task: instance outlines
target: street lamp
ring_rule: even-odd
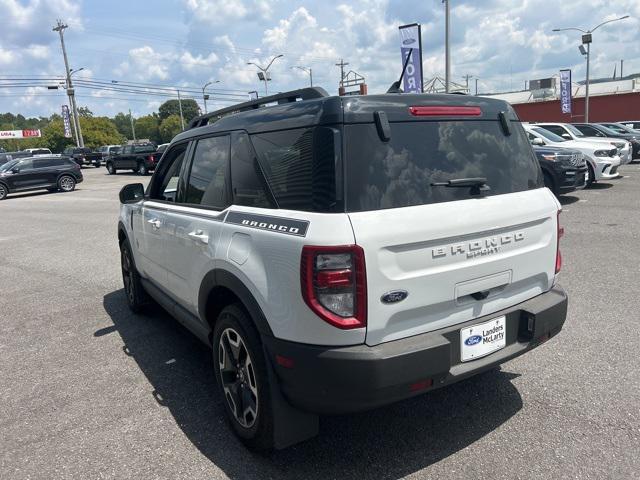
[[[311,67],[297,66],[292,66],[291,69],[298,69],[303,71],[309,74],[310,86],[313,87],[313,82],[312,71]]]
[[[261,66],[253,62],[247,62],[247,65],[253,65],[257,67],[260,71],[258,74],[258,78],[265,83],[265,96],[268,96],[268,89],[267,82],[271,80],[271,78],[268,72],[269,69],[275,60],[279,58],[285,56],[282,54],[273,57],[269,63],[266,68],[261,67]]]
[[[84,70],[84,67],[82,67],[80,68],[75,70],[73,69],[70,70],[70,76],[71,76],[76,73],[81,71]]]
[[[219,79],[214,81],[210,81],[205,84],[202,88],[204,105],[204,112],[205,114],[208,113],[207,110],[207,105],[206,101],[209,97],[209,95],[204,93],[206,92],[205,91],[206,87],[212,84],[216,83],[220,83]]]
[[[589,123],[589,78],[590,56],[590,45],[592,42],[592,33],[600,27],[609,23],[622,20],[629,18],[629,14],[621,17],[602,22],[595,27],[586,31],[582,29],[574,27],[555,29],[551,30],[554,32],[558,32],[571,30],[575,30],[583,33],[581,40],[582,40],[582,45],[580,45],[580,52],[584,55],[586,54],[586,70],[585,93],[585,123]],[[586,53],[583,44],[587,46]]]

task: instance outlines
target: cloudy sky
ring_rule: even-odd
[[[65,73],[58,34],[51,30],[58,17],[69,25],[65,35],[71,68],[84,68],[74,76],[86,85],[77,88],[78,104],[88,106],[94,113],[111,115],[131,108],[135,116],[152,112],[172,92],[169,87],[200,89],[205,82],[219,80],[212,89],[209,107],[227,105],[245,97],[249,90],[265,91],[249,61],[265,65],[274,54],[285,55],[274,63],[269,88],[272,93],[306,86],[308,74],[290,67],[297,65],[313,68],[313,82],[336,94],[340,71],[335,63],[343,58],[352,69],[365,77],[371,93],[382,92],[396,79],[401,68],[397,25],[418,22],[423,25],[424,77],[444,76],[444,9],[440,0],[333,0],[315,1],[257,0],[156,0],[152,1],[96,0],[0,0],[1,28],[0,35],[0,82],[18,87],[0,87],[0,112],[49,116],[66,103],[64,90],[48,90],[42,86]],[[625,74],[640,72],[640,0],[564,0],[558,3],[545,0],[451,0],[451,34],[452,80],[463,83],[465,74],[478,78],[480,92],[522,89],[525,80],[555,75],[560,68],[573,68],[575,80],[584,79],[584,62],[578,50],[579,32],[551,33],[552,28],[569,27],[591,28],[604,20],[628,14],[632,18],[600,28],[594,35],[592,54],[592,78],[612,76],[615,63],[624,58]],[[166,86],[143,96],[124,86],[125,82]]]

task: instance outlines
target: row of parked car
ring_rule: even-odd
[[[545,185],[557,195],[563,194],[588,186],[597,181],[613,179],[619,176],[618,170],[619,166],[640,158],[640,129],[640,122],[609,122],[605,123],[527,123],[523,124],[543,171]]]
[[[167,144],[157,146],[149,141],[135,144],[102,146],[94,151],[89,148],[68,147],[60,154],[53,154],[49,148],[37,148],[14,152],[0,152],[0,200],[4,199],[8,194],[38,190],[60,191],[67,192],[74,190],[77,184],[83,181],[81,166],[92,166],[98,168],[105,164],[109,174],[115,174],[119,170],[129,169],[142,175],[146,175],[154,170]]]

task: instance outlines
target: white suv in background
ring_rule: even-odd
[[[282,448],[317,434],[319,414],[342,414],[378,407],[465,379],[530,351],[559,332],[566,318],[567,296],[556,281],[560,266],[560,203],[543,183],[541,170],[513,108],[504,101],[470,96],[396,94],[335,97],[316,87],[256,99],[197,118],[167,148],[145,192],[141,183],[123,186],[118,231],[125,296],[133,312],[141,310],[148,294],[213,349],[213,363],[219,391],[231,428],[248,446],[261,449]]]
[[[586,181],[587,185],[591,185],[594,181],[614,179],[620,175],[617,171],[620,164],[620,158],[616,147],[607,142],[591,142],[587,139],[578,141],[566,139],[557,135],[537,124],[523,124],[524,128],[527,133],[532,144],[541,146],[546,145],[558,147],[571,148],[578,150],[582,152],[587,163],[588,171]]]
[[[626,164],[631,162],[632,158],[632,148],[630,142],[623,139],[611,137],[591,137],[587,136],[573,125],[566,123],[545,123],[537,123],[534,125],[544,128],[561,137],[567,140],[595,142],[601,142],[614,145],[617,149],[621,164]]]

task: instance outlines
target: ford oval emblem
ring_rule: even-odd
[[[386,292],[381,298],[382,303],[389,304],[396,303],[402,301],[407,298],[408,292],[404,290],[395,290],[397,291]]]
[[[481,342],[482,340],[482,336],[478,335],[473,335],[466,339],[464,343],[468,346],[472,346],[477,344]]]
[[[416,40],[413,38],[408,38],[402,41],[403,45],[410,45],[414,43],[415,43]]]

